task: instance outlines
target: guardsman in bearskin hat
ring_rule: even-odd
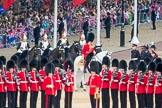
[[[129,73],[128,88],[127,86],[129,94],[130,108],[136,108],[136,104],[135,91],[135,86],[136,82],[135,79],[137,79],[137,74],[136,70],[137,66],[135,61],[133,60],[132,59],[129,63],[129,68],[128,66],[129,72]]]
[[[100,69],[99,65],[99,62],[95,61],[92,61],[90,64],[90,70],[91,74],[88,79],[87,85],[90,87],[89,92],[90,99],[91,103],[91,108],[99,108],[99,103],[100,95],[101,81],[101,77],[99,75],[100,71],[99,67]]]
[[[41,58],[41,62],[40,60],[41,64],[40,62],[41,70],[40,68],[39,73],[40,77],[41,75],[42,81],[40,81],[41,95],[41,108],[45,108],[45,101],[46,97],[45,96],[45,90],[46,88],[44,84],[44,78],[46,77],[45,66],[48,62],[48,59],[45,57]]]
[[[111,81],[110,85],[111,91],[111,95],[113,103],[113,108],[118,108],[118,92],[120,79],[121,73],[118,71],[119,63],[118,59],[113,59],[112,61],[111,76]]]
[[[74,90],[74,79],[73,70],[74,66],[71,60],[67,60],[65,63],[65,67],[66,73],[64,74],[63,83],[65,85],[64,89],[65,93],[65,108],[72,108],[72,97]]]
[[[157,64],[156,70],[156,74],[157,74],[155,78],[155,84],[154,88],[155,92],[154,90],[155,96],[155,108],[162,108],[162,63],[158,63],[160,64]]]
[[[102,99],[102,108],[109,108],[110,106],[110,99],[109,92],[110,78],[111,80],[110,72],[109,67],[110,69],[110,61],[108,57],[106,56],[105,56],[102,61],[102,65],[101,78],[101,82],[102,80],[101,85]]]
[[[28,88],[29,86],[28,85],[27,70],[28,63],[27,60],[24,59],[20,61],[20,67],[19,65],[20,69],[20,72],[16,75],[19,77],[20,81],[19,89],[20,93],[20,99],[19,97],[20,101],[19,100],[20,103],[20,108],[27,108],[26,101],[27,103],[27,98]]]
[[[40,43],[40,47],[42,50],[43,51],[46,49],[50,48],[51,46],[48,40],[46,32],[43,36],[43,39]]]
[[[86,68],[88,65],[92,57],[94,52],[95,52],[94,49],[94,47],[92,43],[93,42],[95,37],[94,33],[89,33],[88,37],[87,38],[87,43],[83,46],[82,51],[82,56],[85,60],[84,67],[84,73],[86,69]]]
[[[136,91],[138,103],[138,108],[142,108],[146,107],[145,104],[146,106],[145,101],[145,97],[146,93],[145,95],[146,91],[145,89],[146,87],[146,76],[144,74],[146,71],[146,65],[144,61],[140,61],[137,68],[138,75],[136,81],[137,82],[136,85]]]
[[[55,67],[54,72],[54,77],[56,81],[56,82],[57,96],[55,97],[54,104],[54,108],[60,108],[61,93],[62,91],[62,78],[60,70],[61,71],[60,67],[61,69],[61,64],[59,60],[53,60],[53,62],[51,63],[53,63]]]
[[[14,71],[15,65],[14,61],[10,60],[7,62],[7,70],[6,75],[8,82],[6,82],[7,89],[8,99],[8,108],[13,108],[14,107],[15,108],[16,102],[15,104],[16,100],[15,102],[16,98],[16,93],[17,87],[16,82],[13,76],[14,76]]]
[[[52,107],[54,100],[54,99],[57,94],[56,85],[56,81],[54,77],[53,76],[54,71],[55,67],[53,64],[54,63],[47,63],[45,67],[45,69],[47,77],[45,77],[44,82],[44,84],[46,88],[45,92],[46,96],[46,107],[44,108],[52,108]]]
[[[137,63],[138,63],[141,57],[140,58],[140,53],[138,49],[137,48],[137,44],[132,44],[131,56],[131,60],[133,60]]]
[[[127,85],[129,77],[127,73],[127,62],[125,60],[121,60],[119,64],[119,70],[121,73],[121,75],[119,85],[120,96],[121,108],[127,108]]]
[[[31,71],[29,73],[30,78],[31,76],[31,81],[29,85],[30,85],[30,108],[38,108],[36,107],[37,103],[37,100],[39,88],[39,79],[37,77],[37,65],[38,63],[36,59],[34,59],[28,64],[30,65],[30,69]]]
[[[148,73],[148,76],[146,82],[146,95],[147,107],[149,108],[153,108],[153,99],[154,89],[155,81],[155,77],[154,73],[156,68],[156,64],[154,62],[150,62],[147,69]]]
[[[5,97],[6,93],[5,86],[5,82],[4,77],[6,77],[2,74],[3,64],[3,63],[0,59],[0,108],[5,108],[5,107],[3,102],[6,101],[4,97]]]

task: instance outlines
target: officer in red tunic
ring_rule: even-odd
[[[41,108],[45,108],[46,106],[45,101],[46,103],[45,98],[46,100],[45,92],[46,86],[45,88],[44,81],[45,76],[46,78],[45,66],[48,62],[48,59],[45,57],[44,56],[41,60],[41,65],[40,63],[41,67],[41,70],[40,68],[39,73],[40,77],[41,75],[42,81],[40,81],[41,97]]]
[[[91,74],[88,79],[87,85],[90,87],[89,92],[90,99],[91,103],[91,108],[99,108],[99,101],[100,95],[101,81],[101,77],[99,75],[100,72],[99,67],[99,63],[96,61],[92,61],[90,64],[90,68]]]
[[[37,103],[38,91],[40,90],[39,87],[39,81],[36,75],[37,69],[37,64],[38,64],[37,60],[33,59],[30,63],[29,65],[30,65],[31,72],[30,70],[29,75],[31,77],[31,81],[29,85],[30,85],[30,108],[38,108],[36,107]]]
[[[65,104],[64,108],[72,108],[72,97],[74,90],[74,81],[73,68],[74,68],[73,65],[72,61],[68,60],[65,62],[65,67],[66,73],[64,74],[63,83],[65,86],[64,85],[65,97]]]
[[[5,86],[6,86],[3,74],[2,75],[3,63],[0,59],[0,108],[5,108],[3,101],[4,101],[4,96],[6,93]]]
[[[136,86],[136,91],[138,103],[138,108],[144,108],[146,104],[145,103],[145,98],[146,88],[145,90],[146,86],[146,76],[144,74],[146,71],[146,66],[145,62],[141,61],[140,61],[137,68],[138,75],[136,81],[137,81]]]
[[[8,108],[12,108],[15,107],[16,103],[15,104],[16,97],[16,93],[17,87],[16,83],[14,79],[14,71],[15,65],[14,61],[10,60],[7,62],[7,66],[6,70],[7,68],[6,76],[8,80],[8,82],[6,82],[7,89],[8,99]]]
[[[110,108],[110,99],[109,92],[110,78],[111,80],[110,72],[109,67],[110,69],[110,61],[108,57],[106,56],[105,56],[102,61],[102,65],[101,78],[101,82],[102,80],[101,85],[102,99],[102,108]]]
[[[118,108],[118,91],[119,87],[120,77],[121,76],[120,72],[118,72],[119,63],[118,59],[113,59],[112,61],[111,76],[111,81],[110,85],[111,91],[111,95],[113,103],[113,108]]]
[[[56,81],[54,77],[53,78],[54,68],[55,68],[53,64],[54,63],[47,63],[46,67],[45,68],[46,73],[47,77],[45,77],[44,82],[45,87],[46,87],[45,91],[46,97],[46,108],[52,108],[53,102],[54,104],[54,99],[57,94],[56,85]]]
[[[29,87],[28,84],[28,80],[26,76],[27,68],[27,64],[28,64],[27,60],[23,59],[20,63],[20,72],[16,75],[19,77],[20,81],[19,89],[20,91],[20,99],[19,97],[20,101],[19,99],[20,104],[20,108],[27,108],[26,101],[27,103],[27,99],[28,87]]]
[[[146,82],[147,80],[146,85],[146,95],[147,107],[149,108],[153,108],[153,98],[154,90],[155,78],[154,71],[155,73],[156,64],[154,62],[150,62],[152,63],[149,63],[148,67],[147,71],[148,69],[148,76]]]
[[[83,46],[82,51],[82,58],[83,56],[85,61],[84,66],[84,73],[92,57],[94,52],[95,52],[94,49],[94,47],[92,43],[94,39],[94,37],[95,37],[93,33],[89,33],[89,34],[86,41],[87,43]],[[88,56],[88,57],[87,58],[87,56]]]
[[[162,63],[158,63],[160,64],[157,64],[156,71],[155,84],[154,88],[155,92],[154,90],[155,96],[155,108],[162,108]]]
[[[127,69],[127,62],[125,60],[121,60],[119,64],[119,70],[121,74],[119,85],[120,96],[121,108],[127,108],[127,85],[129,77],[128,78]]]
[[[61,92],[62,92],[62,78],[61,74],[60,70],[61,72],[60,66],[61,68],[61,65],[59,61],[60,60],[55,60],[51,63],[53,63],[55,67],[54,73],[54,77],[56,81],[56,84],[57,94],[54,101],[54,108],[60,108]]]
[[[137,75],[136,70],[137,66],[135,61],[133,60],[132,59],[129,63],[129,69],[128,67],[129,71],[129,74],[128,87],[127,86],[129,94],[130,108],[136,108],[136,104],[135,93],[135,88],[136,80],[134,79],[137,79]]]

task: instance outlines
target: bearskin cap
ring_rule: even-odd
[[[151,61],[152,60],[148,57],[147,56],[144,60],[145,64],[148,65]]]
[[[6,57],[4,56],[0,56],[0,59],[3,63],[4,66],[6,63]]]
[[[54,71],[54,67],[55,68],[53,63],[47,63],[45,66],[45,71],[47,76],[50,74],[48,73],[52,73],[53,75]]]
[[[156,64],[154,62],[150,62],[148,66],[148,70],[152,70],[150,71],[154,72],[156,68]]]
[[[14,61],[16,65],[17,63],[18,65],[19,57],[17,55],[13,55],[13,57],[12,55],[10,59]]]
[[[117,60],[116,58],[112,60],[112,67],[119,67],[119,63],[118,58]]]
[[[103,64],[107,65],[108,68],[110,65],[110,59],[106,56],[104,56],[102,62],[102,66]]]
[[[13,60],[9,60],[8,62],[7,60],[7,67],[6,67],[8,71],[10,68],[15,68],[15,64]]]
[[[41,68],[42,68],[48,63],[48,59],[45,57],[44,56],[41,60]]]
[[[55,67],[61,67],[61,64],[59,60],[57,59],[53,60],[52,63],[53,63]]]
[[[0,69],[3,69],[3,63],[0,59]]]
[[[97,73],[95,74],[99,74],[100,73],[100,69],[99,64],[97,61],[92,61],[90,64],[90,71],[93,71]]]
[[[151,48],[156,49],[156,46],[155,45],[151,45],[150,49]]]
[[[30,69],[35,68],[37,68],[38,65],[38,61],[35,59],[34,59],[29,63]]]
[[[20,64],[20,68],[27,68],[28,63],[26,59],[22,59],[24,60],[21,60]]]
[[[154,61],[156,65],[162,61],[161,58],[156,58]]]
[[[68,68],[73,70],[74,66],[72,61],[71,60],[67,60],[64,65],[65,70],[66,70],[67,72]]]
[[[122,69],[124,69],[126,72],[127,68],[127,62],[125,60],[121,60],[119,64],[119,68]]]
[[[87,38],[87,42],[93,42],[95,37],[94,33],[90,32],[92,33],[89,33]]]
[[[146,70],[146,65],[144,61],[140,61],[137,68],[138,71],[142,71],[144,73]]]
[[[158,63],[156,68],[156,72],[157,71],[162,73],[162,63]]]
[[[137,67],[136,62],[133,60],[132,59],[129,63],[129,69],[133,69],[133,71],[135,71]]]

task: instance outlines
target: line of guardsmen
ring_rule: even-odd
[[[50,62],[45,57],[40,60],[40,62],[35,59],[33,59],[29,64],[30,69],[29,73],[27,69],[28,67],[28,61],[24,59],[20,60],[19,67],[17,63],[18,58],[15,54],[7,61],[7,65],[6,63],[6,59],[4,56],[0,56],[0,108],[6,108],[6,101],[8,97],[8,108],[17,108],[17,98],[18,90],[20,93],[19,103],[20,108],[27,108],[27,95],[30,90],[30,108],[38,108],[37,106],[37,102],[38,92],[41,91],[41,108],[52,108],[52,107],[56,108],[60,108],[61,93],[62,89],[62,84],[64,84],[65,98],[65,108],[72,108],[72,97],[74,90],[74,77],[72,72],[73,70],[73,65],[72,61],[68,60],[65,62],[64,67],[65,70],[61,69],[61,65],[59,61],[57,60]],[[38,64],[40,65],[41,69],[38,70]]]
[[[114,59],[112,60],[111,69],[110,68],[110,62],[109,57],[105,56],[102,61],[102,71],[101,68],[101,64],[95,61],[91,62],[90,67],[91,65],[91,74],[88,80],[87,86],[88,84],[90,88],[89,94],[90,94],[91,107],[94,108],[99,108],[100,93],[101,91],[102,108],[110,108],[110,94],[108,93],[111,93],[112,108],[119,108],[118,95],[119,91],[120,93],[120,108],[128,108],[127,101],[127,91],[129,95],[129,98],[130,106],[129,108],[158,108],[162,108],[162,63],[161,58],[157,58],[157,59],[153,61],[149,61],[148,65],[142,60],[137,65],[136,61],[132,60],[129,63],[128,68],[127,66],[127,62],[124,60],[118,61],[118,59]],[[136,107],[136,97],[137,95],[138,106]],[[155,104],[154,101],[154,95],[155,97]],[[110,90],[111,92],[108,91]]]

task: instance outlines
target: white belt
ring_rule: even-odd
[[[132,58],[132,60],[138,60],[138,58]]]
[[[61,80],[56,80],[56,82],[61,82]]]
[[[6,83],[13,84],[16,82],[12,81],[11,81]]]
[[[26,81],[20,81],[20,83],[29,83]]]
[[[4,84],[4,82],[0,82],[0,84]]]
[[[38,83],[38,81],[31,81],[31,83]]]

